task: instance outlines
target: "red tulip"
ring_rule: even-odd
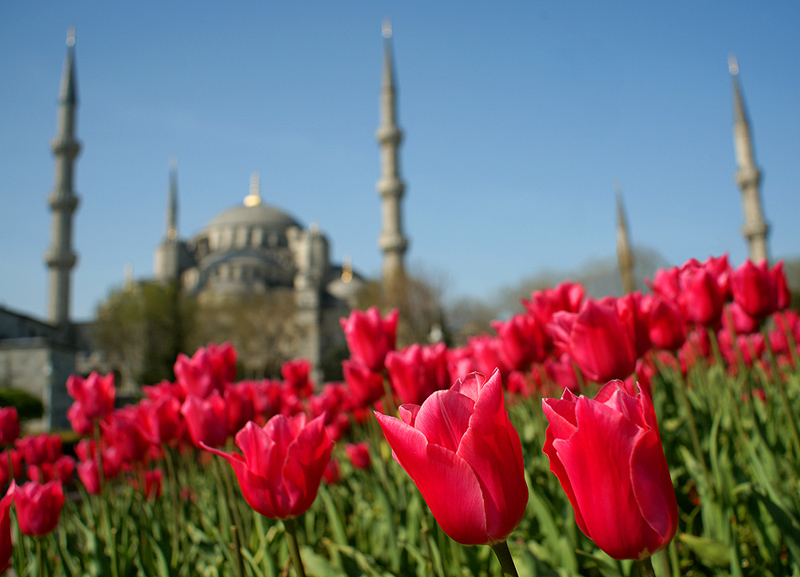
[[[315,500],[322,477],[330,459],[333,446],[325,431],[323,415],[308,422],[304,413],[288,418],[282,415],[275,415],[262,429],[250,421],[236,436],[236,443],[244,455],[226,453],[201,443],[205,449],[226,459],[232,466],[239,482],[245,500],[255,511],[269,518],[284,519],[297,517],[308,509]]]
[[[680,272],[680,288],[679,303],[687,319],[694,322],[707,327],[714,327],[718,325],[726,296],[717,279],[707,268],[691,261],[683,266]]]
[[[670,351],[674,351],[680,348],[686,340],[687,329],[683,314],[676,302],[666,300],[657,295],[646,295],[642,300],[643,311],[648,331],[648,336],[653,346],[659,349]]]
[[[495,321],[491,323],[498,336],[500,354],[506,366],[513,370],[525,370],[534,362],[541,362],[545,356],[545,345],[546,339],[543,329],[543,325],[531,315],[513,315],[507,322]]]
[[[51,481],[43,485],[35,482],[28,482],[14,491],[14,499],[16,506],[18,524],[21,532],[29,536],[43,536],[53,531],[58,524],[59,518],[65,499],[60,481]]]
[[[240,430],[247,422],[255,418],[255,411],[251,396],[248,387],[239,385],[233,385],[226,387],[224,393],[224,398],[227,409],[228,427],[229,434],[234,434]]]
[[[71,480],[75,470],[75,459],[66,455],[62,455],[53,463],[45,462],[38,465],[30,465],[27,469],[27,474],[29,479],[42,484],[52,480],[58,480],[63,483],[67,483]]]
[[[139,427],[142,434],[150,443],[155,444],[167,443],[178,437],[184,424],[180,413],[181,403],[175,396],[163,395],[152,401],[147,398],[139,403]]]
[[[22,476],[23,470],[23,460],[20,452],[13,449],[5,449],[0,454],[0,487],[2,487],[16,478]],[[11,473],[13,478],[8,478]],[[9,457],[11,461],[9,465]]]
[[[434,392],[421,406],[406,404],[399,408],[400,419],[376,413],[377,418],[398,462],[414,481],[442,529],[454,540],[463,544],[494,544],[504,541],[522,520],[528,498],[528,490],[525,480],[520,440],[505,411],[502,384],[498,370],[488,380],[479,373],[470,374],[464,381],[458,381],[448,390]]]
[[[3,573],[9,569],[10,565],[12,549],[10,515],[10,507],[12,503],[16,489],[16,484],[12,482],[5,495],[0,501],[0,573]]]
[[[500,369],[502,377],[505,377],[512,368],[505,360],[501,353],[502,344],[498,339],[486,334],[473,336],[468,338],[468,345],[472,352],[472,357],[477,368],[477,371],[485,374],[491,374],[496,369]],[[421,399],[415,403],[419,404],[425,399]],[[449,384],[445,382],[445,386]]]
[[[371,458],[367,442],[363,442],[361,443],[345,445],[345,452],[353,467],[357,469],[369,469],[371,462]]]
[[[325,483],[329,485],[334,484],[339,482],[342,478],[340,468],[337,460],[331,459],[328,464],[323,474],[323,479]]]
[[[0,409],[0,444],[12,444],[19,436],[20,432],[20,428],[17,410],[15,407],[4,407]]]
[[[392,351],[386,355],[386,365],[392,387],[403,403],[409,403],[420,404],[435,391],[447,387],[448,379],[446,360],[446,345],[442,343],[429,346],[422,346],[418,344],[414,344],[401,351]]]
[[[622,323],[613,305],[589,300],[584,303],[579,313],[558,312],[554,315],[552,324],[548,325],[558,349],[569,354],[589,381],[604,382],[612,378],[626,378],[634,369],[637,356],[631,334]]]
[[[281,375],[286,383],[296,394],[302,398],[308,397],[314,391],[314,386],[310,379],[311,363],[305,359],[296,359],[285,362],[281,367]]]
[[[396,308],[385,319],[381,317],[377,307],[372,307],[365,312],[354,310],[349,318],[340,320],[350,351],[352,360],[360,363],[374,372],[381,372],[384,367],[384,360],[387,353],[395,348],[397,323],[399,314]]]
[[[680,269],[674,266],[669,268],[657,270],[652,281],[646,281],[648,285],[656,295],[669,302],[677,302],[680,295]]]
[[[722,328],[729,330],[732,328],[738,334],[748,334],[758,332],[760,327],[760,320],[750,315],[735,301],[726,304],[723,310],[722,321]]]
[[[116,397],[116,390],[114,386],[114,376],[111,372],[104,377],[93,371],[86,379],[76,375],[72,375],[67,379],[66,387],[69,394],[76,402],[73,406],[77,405],[81,414],[86,420],[93,421],[101,419],[113,411]]]
[[[105,437],[111,445],[116,448],[123,462],[130,463],[139,462],[143,460],[149,448],[150,444],[140,431],[141,413],[140,408],[133,406],[128,406],[111,413],[107,422],[102,423],[102,429]]]
[[[181,408],[181,413],[186,420],[188,431],[195,446],[200,447],[202,443],[215,447],[224,445],[228,436],[228,420],[226,404],[219,392],[215,390],[207,398],[203,399],[193,395],[188,396]]]
[[[539,322],[541,326],[545,326],[551,321],[554,314],[559,311],[578,312],[582,304],[585,292],[580,284],[569,281],[565,281],[554,288],[532,292],[530,301],[523,299],[521,301],[527,312]]]
[[[183,354],[179,354],[174,367],[177,383],[184,391],[186,395],[193,395],[206,399],[214,390],[223,391],[225,385],[235,382],[236,372],[236,353],[230,342],[219,346],[210,343],[206,348],[199,348],[191,359]]]
[[[32,465],[38,465],[44,462],[53,462],[61,456],[62,452],[62,439],[56,434],[51,435],[44,433],[37,435],[30,435],[17,440],[15,444],[27,464]]]
[[[380,398],[384,394],[383,377],[381,373],[376,373],[372,371],[367,367],[357,362],[349,360],[342,361],[344,379],[351,397],[351,404],[355,407],[367,407],[371,405]]]
[[[778,310],[779,291],[775,281],[775,277],[770,271],[766,260],[761,261],[758,265],[753,264],[749,259],[731,273],[731,290],[733,294],[734,301],[749,315],[760,321],[769,315]],[[777,270],[782,272],[782,262],[775,266]]]
[[[652,400],[644,390],[635,395],[620,381],[611,381],[600,390],[594,399],[574,395],[566,389],[561,399],[543,399],[543,409],[549,422],[544,448],[550,462],[550,469],[555,474],[573,506],[579,528],[608,554],[616,559],[643,559],[666,547],[676,533],[678,520],[677,502],[663,450]]]

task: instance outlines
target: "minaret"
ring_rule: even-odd
[[[392,61],[391,24],[388,20],[383,25],[384,49],[384,57],[380,108],[381,124],[375,133],[381,149],[381,177],[376,186],[382,200],[382,228],[379,240],[379,247],[384,252],[383,273],[384,288],[397,287],[405,278],[403,256],[408,246],[408,241],[403,234],[400,203],[404,192],[405,186],[399,175],[398,149],[402,139],[402,133],[396,125],[396,111],[394,75]]]
[[[759,188],[761,173],[755,163],[749,124],[742,96],[738,75],[739,70],[737,62],[734,56],[729,56],[729,69],[733,84],[734,116],[733,133],[738,168],[734,176],[737,183],[741,189],[744,218],[742,232],[748,244],[749,252],[749,258],[754,262],[768,259],[768,254],[766,242],[769,228],[763,217]]]
[[[48,197],[48,203],[52,211],[51,232],[51,244],[45,255],[45,261],[49,269],[48,320],[53,325],[68,327],[70,318],[70,296],[71,270],[76,264],[77,256],[72,249],[72,216],[78,205],[78,198],[73,191],[74,162],[80,151],[80,144],[75,138],[77,99],[74,58],[75,28],[69,28],[67,38],[67,52],[60,86],[56,136],[52,141],[51,146],[55,159],[55,177],[54,188]]]
[[[634,291],[634,280],[633,276],[634,258],[630,245],[626,218],[620,185],[617,183],[615,193],[616,197],[617,219],[617,247],[618,263],[622,288],[625,295]]]
[[[177,159],[173,157],[170,159],[169,172],[168,205],[166,219],[166,238],[173,240],[177,240],[178,236],[177,227],[177,213],[178,209],[177,202]]]
[[[168,192],[165,235],[155,252],[154,265],[154,274],[157,281],[166,284],[179,281],[182,272],[181,267],[181,242],[178,237],[177,218],[178,207],[177,192],[177,161],[174,157],[170,159]]]

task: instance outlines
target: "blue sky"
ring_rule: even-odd
[[[735,185],[729,52],[737,55],[760,168],[765,216],[771,224],[770,251],[777,258],[800,255],[800,33],[800,4],[792,2],[476,2],[156,2],[4,2],[0,4],[0,250],[0,304],[38,317],[45,315],[47,274],[42,257],[50,241],[47,195],[52,188],[54,163],[48,144],[55,134],[56,102],[68,25],[77,27],[78,137],[83,145],[75,175],[81,203],[74,220],[78,264],[73,275],[73,317],[86,320],[109,291],[121,284],[126,263],[138,279],[152,275],[153,252],[163,234],[169,158],[178,157],[179,232],[186,237],[200,230],[214,215],[242,201],[252,172],[260,171],[263,198],[306,224],[316,221],[329,238],[334,261],[348,254],[362,274],[379,275],[379,151],[375,141],[382,52],[381,20],[393,19],[400,128],[405,132],[400,168],[407,187],[403,209],[411,263],[444,278],[446,296],[490,297],[496,290],[544,268],[569,269],[615,253],[614,182],[621,181],[633,243],[657,250],[673,263],[727,251],[735,264],[746,258],[739,191]]]

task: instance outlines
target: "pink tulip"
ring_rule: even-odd
[[[191,358],[183,354],[179,354],[174,367],[177,383],[182,388],[186,395],[194,395],[201,398],[206,398],[215,390],[222,392],[226,385],[235,381],[236,373],[236,353],[230,342],[219,346],[210,343],[206,348],[199,348]]]
[[[496,544],[504,541],[522,520],[528,498],[528,490],[525,480],[520,440],[505,411],[502,384],[498,370],[488,380],[481,374],[473,373],[463,381],[458,381],[448,390],[434,392],[421,406],[408,404],[399,407],[400,419],[376,413],[377,418],[398,462],[414,481],[442,529],[454,540],[463,544]]]
[[[657,295],[646,295],[642,301],[643,312],[647,326],[649,339],[655,348],[670,351],[674,351],[680,348],[686,340],[687,327],[683,315],[677,302],[666,300]]]
[[[553,321],[549,326],[557,349],[568,354],[578,366],[588,380],[596,382],[604,382],[612,378],[625,378],[633,371],[637,356],[631,333],[621,321],[613,304],[589,300],[585,302],[578,313],[559,312],[554,314]]]
[[[13,443],[19,436],[20,432],[20,428],[17,410],[15,407],[4,407],[0,409],[0,445]]]
[[[525,370],[534,362],[540,362],[544,360],[546,339],[543,329],[543,325],[530,315],[513,315],[507,322],[495,321],[491,323],[498,336],[500,356],[502,357],[504,364],[512,370]]]
[[[55,462],[62,453],[62,439],[56,434],[49,434],[43,433],[36,435],[30,435],[17,440],[15,444],[25,461],[29,465],[38,465],[44,462]]]
[[[79,409],[77,409],[83,418],[91,422],[101,419],[113,411],[116,397],[116,390],[114,386],[114,376],[112,372],[103,377],[93,371],[86,379],[76,375],[72,375],[67,379],[66,387],[69,394],[74,400]]]
[[[323,415],[307,423],[305,413],[289,418],[277,414],[262,428],[250,421],[236,436],[236,443],[244,455],[226,453],[203,444],[203,448],[226,459],[232,466],[239,482],[245,500],[257,512],[269,518],[284,519],[297,517],[311,506],[316,497],[323,474],[330,460],[333,444],[326,435]]]
[[[16,507],[19,528],[22,533],[29,536],[43,536],[53,531],[57,526],[61,510],[65,501],[61,481],[51,481],[43,485],[35,482],[28,482],[14,491],[14,499]]]
[[[575,510],[576,521],[581,530],[609,555],[618,559],[643,559],[666,547],[676,533],[678,520],[677,502],[663,450],[652,400],[645,390],[633,395],[621,381],[611,381],[602,388],[593,400],[583,396],[577,397],[566,389],[561,399],[543,399],[543,409],[549,422],[543,451],[549,457],[551,471],[555,474]]]
[[[189,434],[195,446],[200,447],[202,443],[215,447],[224,445],[228,436],[228,418],[226,404],[219,392],[215,390],[207,398],[203,399],[193,395],[188,396],[181,408],[181,413],[186,421]]]
[[[140,402],[139,419],[140,432],[150,443],[155,444],[167,443],[180,436],[181,427],[185,426],[180,413],[181,402],[175,396],[163,395],[154,400],[146,399]]]
[[[392,387],[403,403],[420,404],[435,391],[448,386],[448,377],[446,361],[446,346],[443,342],[429,346],[414,344],[401,351],[392,351],[386,355],[386,365]]]
[[[680,273],[680,289],[679,302],[686,319],[706,327],[716,327],[719,322],[726,296],[717,279],[708,269],[691,260],[683,266]]]
[[[775,281],[778,278],[782,277],[782,262],[775,266],[776,273],[772,274],[768,267],[767,261],[762,261],[757,265],[748,260],[732,272],[730,282],[734,300],[742,310],[752,317],[760,321],[779,309],[779,288]],[[785,276],[782,281],[785,285]],[[782,296],[780,300],[786,300]]]
[[[385,319],[381,317],[377,307],[372,307],[365,312],[354,310],[349,318],[340,320],[350,351],[352,360],[360,363],[374,372],[381,372],[384,367],[384,360],[387,353],[395,348],[397,323],[399,313],[395,308]]]
[[[345,445],[345,452],[353,467],[357,469],[369,469],[371,462],[371,458],[367,441],[361,443]]]
[[[381,373],[375,373],[366,366],[354,361],[346,360],[342,362],[343,370],[343,374],[351,399],[352,406],[357,407],[367,407],[371,405],[380,398],[384,394],[383,377]]]
[[[11,534],[10,509],[16,489],[16,485],[13,481],[5,494],[0,501],[0,573],[3,573],[9,569],[11,562],[12,545]]]

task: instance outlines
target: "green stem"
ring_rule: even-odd
[[[511,577],[518,577],[518,574],[506,541],[502,541],[491,546],[495,553],[500,563],[504,575]]]
[[[180,524],[183,513],[183,509],[179,509],[178,500],[178,492],[177,479],[171,449],[168,445],[165,449],[166,460],[170,489],[170,494],[172,506],[172,517],[173,523],[172,536],[172,549],[170,563],[171,568],[177,568],[179,551],[182,548],[180,542],[182,536],[186,532],[180,531]]]
[[[635,565],[637,566],[638,572],[639,577],[655,577],[655,571],[652,562],[651,557],[648,557],[643,560],[636,560]]]
[[[236,562],[236,576],[241,577],[244,575],[244,561],[241,552],[240,529],[237,525],[236,517],[234,515],[233,508],[236,504],[232,502],[232,494],[230,490],[230,485],[220,460],[215,458],[213,461],[217,477],[218,484],[223,485],[225,492],[225,499],[226,509],[229,525],[235,562]]]
[[[294,518],[288,518],[283,520],[283,521],[287,543],[292,561],[297,577],[306,577],[303,566],[298,545],[296,533],[296,528]]]
[[[394,417],[398,417],[398,412],[397,407],[394,401],[393,393],[391,387],[388,377],[384,376],[382,379],[385,393],[386,401],[386,410],[388,410],[390,415]]]
[[[711,480],[706,462],[700,441],[693,410],[685,388],[687,384],[683,377],[680,367],[680,359],[676,350],[674,354],[678,369],[674,372],[678,381],[676,388],[687,415],[687,421],[695,455],[701,466],[706,481],[710,484]],[[663,366],[660,362],[660,371]]]
[[[106,531],[106,544],[111,564],[112,576],[117,577],[119,572],[117,556],[116,539],[115,532],[112,527],[106,494],[107,490],[105,480],[103,465],[100,426],[99,421],[95,420],[93,424],[95,445],[95,457],[97,464],[100,489],[100,504],[102,511],[103,522]]]
[[[49,577],[49,570],[46,564],[46,558],[43,552],[42,543],[43,537],[34,537],[35,542],[36,546],[37,562],[40,577]]]
[[[768,333],[764,325],[762,325],[761,331],[771,364],[772,376],[778,390],[781,400],[782,406],[786,409],[796,456],[800,456],[800,435],[794,415],[791,402],[786,391],[785,383],[770,342]]]

